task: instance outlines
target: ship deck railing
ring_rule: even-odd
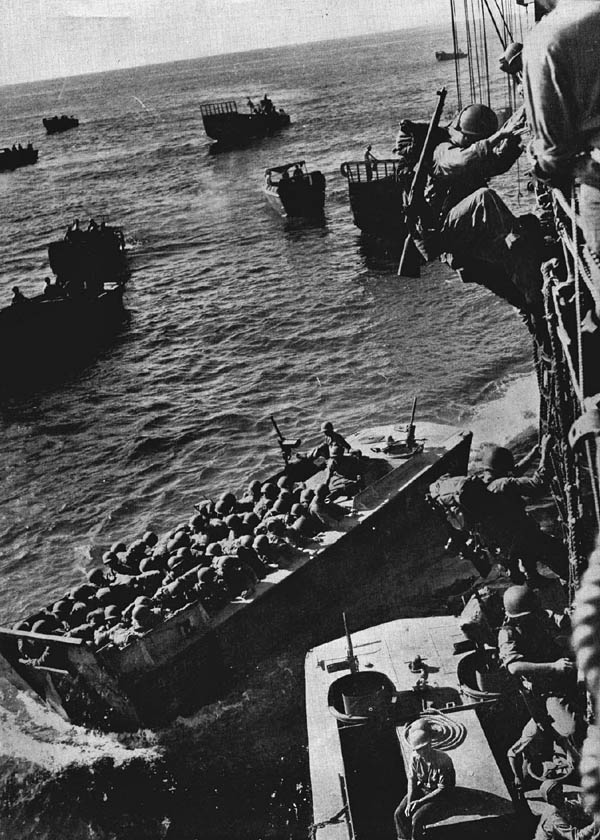
[[[364,161],[350,161],[342,163],[340,169],[342,176],[346,178],[349,183],[357,183],[377,181],[387,179],[399,180],[401,174],[406,173],[406,164],[404,160],[395,158],[393,159],[381,159],[376,163]]]
[[[237,103],[233,100],[224,100],[211,103],[207,103],[201,104],[200,108],[202,116],[217,116],[235,113],[237,113]]]

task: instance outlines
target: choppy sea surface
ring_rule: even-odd
[[[365,243],[353,225],[340,163],[361,158],[368,142],[378,157],[390,156],[401,118],[428,120],[441,84],[449,86],[447,117],[456,107],[453,62],[436,63],[433,51],[450,47],[445,31],[426,29],[234,55],[0,88],[0,147],[32,141],[40,153],[37,165],[0,175],[3,221],[0,227],[0,253],[3,272],[0,301],[9,303],[11,286],[18,284],[26,294],[39,292],[49,270],[45,248],[74,218],[104,220],[124,227],[132,275],[124,296],[132,322],[88,367],[43,393],[6,399],[0,407],[2,446],[0,481],[0,622],[14,622],[73,585],[115,539],[131,540],[149,527],[161,532],[188,518],[194,502],[228,488],[235,491],[280,463],[269,415],[274,414],[286,435],[312,443],[324,418],[347,432],[382,421],[406,422],[414,395],[418,395],[418,418],[473,427],[480,440],[505,440],[535,423],[537,404],[527,332],[512,309],[479,287],[462,285],[445,265],[430,265],[418,281],[397,278],[396,260]],[[141,762],[157,747],[151,734],[128,744],[68,727],[1,683],[0,706],[4,727],[2,775],[34,760],[55,783],[72,758],[88,769],[100,755],[118,763],[127,749]],[[292,115],[289,129],[244,149],[210,155],[198,105],[209,100],[259,98],[265,93]],[[327,178],[326,215],[323,225],[290,223],[275,214],[261,195],[264,168],[301,158]],[[255,816],[243,830],[223,829],[223,836],[287,836],[276,819]],[[170,822],[166,817],[142,836],[111,823],[105,834],[82,815],[89,837],[168,836]],[[503,195],[516,212],[525,212],[524,183],[512,173],[501,181]],[[46,137],[41,119],[63,113],[79,116],[79,129]],[[62,835],[33,828],[31,812],[24,808],[20,836],[79,837],[80,823],[62,825]],[[265,766],[257,778],[284,778],[288,805],[303,779]],[[170,836],[217,836],[215,827],[203,834],[191,819]],[[504,106],[498,79],[496,107]]]

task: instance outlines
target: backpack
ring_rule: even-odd
[[[485,484],[479,476],[451,476],[446,474],[430,485],[429,492],[430,497],[443,511],[450,525],[459,531],[468,530],[487,516],[492,510],[494,501]]]

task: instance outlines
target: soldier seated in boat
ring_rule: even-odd
[[[79,219],[76,218],[72,224],[68,226],[65,236],[65,240],[69,242],[74,243],[80,242],[83,237],[83,233],[80,228]]]
[[[254,508],[254,512],[261,520],[267,512],[271,509],[279,494],[277,486],[271,482],[267,482],[261,486],[261,496]]]
[[[350,498],[356,495],[364,486],[363,468],[361,455],[352,450],[345,456],[340,446],[332,445],[331,450],[331,456],[327,465],[326,480],[329,490],[329,502],[337,498],[343,496]]]
[[[463,108],[448,127],[449,141],[440,143],[434,148],[430,179],[425,192],[426,209],[423,215],[424,232],[415,244],[428,261],[441,254],[451,267],[458,271],[463,281],[481,284],[523,311],[539,313],[542,307],[540,266],[542,257],[543,239],[533,217],[516,218],[495,191],[488,187],[488,179],[508,171],[522,152],[519,134],[511,129],[499,128],[496,114],[485,105],[474,103]]]
[[[45,277],[44,284],[43,295],[47,300],[51,300],[56,299],[62,296],[61,290],[56,283],[52,283],[51,279],[49,277]]]
[[[498,634],[499,661],[509,673],[521,682],[522,693],[532,719],[524,727],[519,740],[509,749],[507,756],[514,775],[515,786],[520,790],[524,777],[524,761],[532,749],[542,756],[555,739],[568,750],[572,749],[577,726],[577,692],[576,669],[569,643],[570,625],[565,618],[545,611],[533,590],[526,586],[511,586],[505,591],[503,599],[506,618]]]
[[[525,498],[535,498],[543,493],[547,485],[547,465],[551,438],[547,434],[541,441],[539,466],[532,477],[521,475],[539,450],[536,446],[516,464],[511,451],[503,447],[494,446],[484,452],[482,479],[488,490],[503,501],[499,512],[510,534],[507,547],[509,565],[515,565],[519,559],[524,568],[526,578],[533,583],[546,582],[537,572],[537,560],[543,562],[563,580],[568,580],[569,573],[567,552],[563,542],[542,530],[534,518],[527,513]]]
[[[274,110],[275,110],[271,99],[270,100],[265,92],[264,98],[260,102],[260,106],[262,114],[268,115],[272,114]]]
[[[235,598],[240,596],[245,597],[250,595],[254,592],[257,581],[257,577],[252,568],[236,555],[225,555],[219,558],[216,569],[217,576],[222,582],[230,598]]]
[[[320,458],[327,460],[331,457],[331,447],[335,446],[339,447],[344,451],[349,451],[351,447],[345,439],[339,432],[335,431],[332,423],[328,421],[321,424],[321,431],[324,436],[324,441],[312,450],[307,457],[311,460],[316,460]]]
[[[304,177],[304,175],[301,166],[298,164],[296,164],[294,170],[292,178],[296,181],[303,181]]]
[[[327,484],[322,484],[317,487],[313,500],[310,502],[309,513],[311,520],[319,530],[333,530],[338,528],[339,522],[345,515],[345,510],[334,503],[328,501],[329,489]]]
[[[434,810],[438,814],[441,803],[447,802],[450,809],[451,790],[456,786],[455,768],[449,754],[433,747],[431,734],[425,729],[417,728],[408,734],[408,740],[412,753],[408,775],[408,783],[407,792],[394,814],[394,818],[398,840],[421,840],[425,835]]]
[[[13,297],[10,305],[16,306],[20,306],[29,302],[28,298],[21,292],[18,286],[14,286],[12,289]]]

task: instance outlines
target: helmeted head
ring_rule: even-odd
[[[510,75],[515,75],[522,72],[523,68],[522,56],[523,46],[520,42],[511,42],[506,48],[499,58],[499,62],[500,70]]]
[[[261,491],[262,495],[266,498],[274,501],[278,497],[279,493],[279,488],[273,482],[269,482],[262,485]]]
[[[564,800],[564,795],[563,786],[560,780],[556,779],[548,779],[543,782],[540,788],[540,792],[547,803],[556,806],[562,804]]]
[[[479,103],[475,103],[467,106],[461,110],[447,128],[451,139],[454,143],[462,147],[467,147],[477,141],[490,137],[498,128],[498,119],[493,110],[487,106]]]
[[[515,466],[514,462],[514,458],[511,451],[504,447],[496,446],[492,446],[487,448],[484,452],[482,461],[484,469],[493,473],[500,477],[505,476],[514,470]]]
[[[534,612],[539,608],[539,601],[534,591],[525,585],[515,585],[506,589],[503,596],[503,602],[506,615],[509,618],[520,618],[529,615]]]
[[[409,732],[407,739],[411,748],[415,751],[421,750],[431,746],[432,738],[430,732],[425,729],[418,728]]]
[[[324,434],[328,434],[332,432],[333,432],[333,425],[330,421],[326,421],[321,424],[321,430]]]

